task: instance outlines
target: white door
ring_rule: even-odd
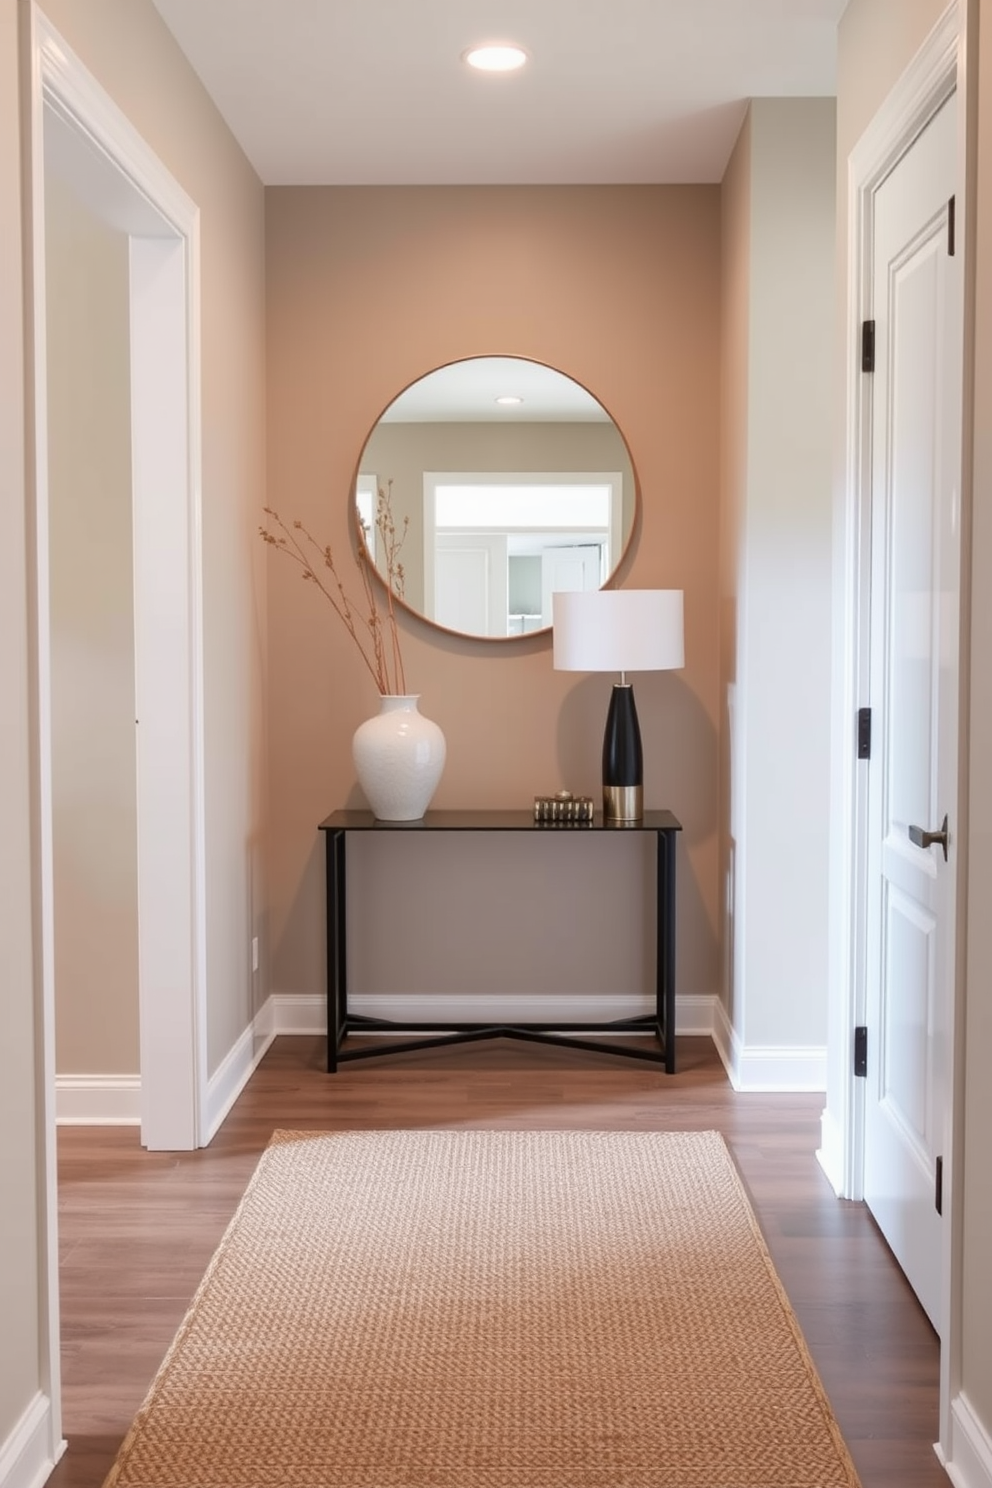
[[[508,557],[506,534],[488,533],[437,533],[434,546],[433,579],[433,611],[427,610],[439,624],[453,630],[483,636],[504,636],[508,635],[509,609]]]
[[[602,549],[600,544],[583,544],[559,547],[549,546],[542,550],[542,622],[544,626],[552,625],[552,596],[553,592],[587,591],[599,589],[602,582]]]
[[[941,1330],[942,1223],[937,1207],[949,1074],[949,1010],[953,984],[957,777],[960,430],[962,331],[960,255],[953,254],[953,198],[956,174],[956,98],[950,98],[879,188],[874,201],[873,312],[876,356],[871,414],[871,660],[872,747],[868,791],[866,966],[867,1059],[864,1194],[874,1216],[937,1331]],[[923,835],[939,831],[947,816],[946,846]]]

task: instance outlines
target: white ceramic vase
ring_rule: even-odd
[[[446,743],[441,727],[418,712],[419,695],[383,695],[380,699],[380,712],[359,726],[353,737],[353,758],[360,785],[375,816],[382,821],[418,821],[424,814],[440,780],[446,757]]]

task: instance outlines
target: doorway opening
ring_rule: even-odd
[[[34,565],[34,659],[36,688],[42,927],[41,959],[48,1066],[53,1069],[57,981],[54,860],[56,684],[66,668],[54,666],[52,504],[86,500],[85,481],[73,482],[70,462],[61,461],[62,491],[54,491],[61,465],[53,447],[67,435],[48,415],[71,405],[71,389],[53,401],[49,347],[58,345],[47,302],[46,206],[59,182],[108,242],[117,241],[123,266],[126,328],[123,438],[130,440],[131,572],[128,583],[133,611],[133,741],[136,949],[141,1140],[146,1147],[179,1151],[200,1145],[206,1080],[203,732],[199,529],[198,210],[39,11],[32,10],[32,232],[35,453]],[[76,667],[75,686],[99,691]]]

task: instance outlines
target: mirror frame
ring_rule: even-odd
[[[356,499],[365,453],[374,433],[384,416],[401,396],[433,374],[466,362],[495,359],[510,359],[546,369],[566,379],[592,398],[604,412],[623,445],[633,478],[632,506],[628,532],[622,539],[620,550],[601,589],[613,586],[630,553],[641,511],[641,484],[636,464],[626,435],[608,407],[580,380],[539,358],[514,353],[493,352],[456,357],[432,367],[402,387],[383,407],[366,434],[360,449],[349,488],[350,515],[360,555],[367,562],[371,574],[384,590],[389,591],[387,578],[376,565],[374,555],[369,549],[359,517]],[[455,629],[427,615],[404,597],[392,591],[394,603],[410,615],[442,634],[487,645],[522,642],[550,636],[551,625],[513,635],[491,635]]]

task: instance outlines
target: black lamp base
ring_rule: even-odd
[[[603,805],[605,822],[618,824],[642,821],[643,815],[643,760],[640,732],[631,684],[625,683],[614,684],[607,719],[603,750]]]

